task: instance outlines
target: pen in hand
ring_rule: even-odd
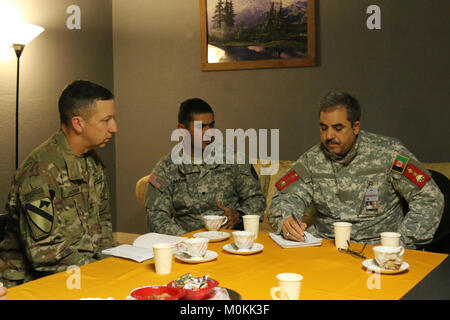
[[[308,241],[306,235],[305,231],[302,227],[302,225],[298,220],[294,214],[291,214],[292,217],[296,222],[302,231],[304,231],[303,235],[305,243],[306,242]]]

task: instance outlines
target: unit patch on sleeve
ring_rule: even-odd
[[[414,165],[410,163],[407,167],[405,171],[404,169],[403,175],[420,188],[422,188],[430,178],[430,177],[415,166]]]
[[[53,211],[53,206],[51,200],[48,198],[44,198],[42,199],[33,201],[25,205],[25,209],[26,209],[29,217],[36,227],[37,226],[43,233],[50,233],[53,223],[54,216]]]
[[[300,179],[300,176],[295,172],[297,171],[291,171],[288,173],[277,182],[276,185],[277,189],[280,191],[284,189],[294,182]]]

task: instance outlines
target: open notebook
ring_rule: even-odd
[[[148,233],[138,237],[133,243],[133,245],[126,244],[103,250],[102,253],[108,255],[124,258],[131,259],[140,263],[146,260],[153,258],[153,245],[157,243],[169,243],[174,245],[188,238],[168,235],[156,233]]]
[[[285,248],[305,247],[314,246],[320,246],[322,243],[322,238],[317,238],[315,237],[311,234],[305,231],[306,241],[304,242],[293,241],[284,239],[281,235],[278,235],[274,233],[269,233],[270,236],[280,247]]]

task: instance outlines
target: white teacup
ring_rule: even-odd
[[[232,232],[234,240],[234,244],[239,248],[237,249],[250,249],[253,245],[254,241],[255,233],[250,231],[235,231],[233,232]]]
[[[206,229],[210,231],[216,231],[220,229],[220,227],[227,223],[228,219],[226,216],[212,215],[207,215],[203,216],[203,219]]]
[[[278,286],[271,288],[270,293],[273,300],[299,300],[301,288],[301,283],[303,276],[299,274],[293,273],[281,273],[276,276],[278,282]],[[277,296],[277,292],[279,292],[279,297]]]
[[[176,249],[182,252],[187,254],[193,258],[204,257],[207,251],[209,239],[205,238],[191,238],[181,242],[176,245]]]
[[[398,265],[399,266],[400,266],[403,260],[402,256],[403,256],[405,249],[401,246],[397,247],[383,246],[374,246],[373,249],[375,257],[375,260],[378,265],[383,268],[392,269],[387,267],[389,263],[393,263]]]
[[[383,232],[380,234],[381,238],[381,246],[399,247],[400,245],[400,240],[401,234],[397,232]]]

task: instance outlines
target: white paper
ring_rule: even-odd
[[[133,243],[133,245],[126,244],[103,250],[102,253],[108,255],[124,258],[130,259],[140,263],[146,260],[153,258],[153,245],[157,243],[168,243],[174,245],[188,238],[168,235],[156,233],[148,233],[138,237]]]
[[[153,245],[157,243],[167,243],[175,245],[176,244],[182,241],[188,239],[185,237],[181,237],[163,234],[155,233],[148,233],[138,237],[133,243],[133,246],[152,249]]]
[[[317,238],[315,237],[311,234],[305,231],[304,233],[306,237],[306,241],[304,242],[293,241],[285,239],[280,235],[279,235],[272,233],[269,234],[270,236],[280,247],[285,248],[305,247],[314,246],[320,246],[322,243],[322,238]]]

